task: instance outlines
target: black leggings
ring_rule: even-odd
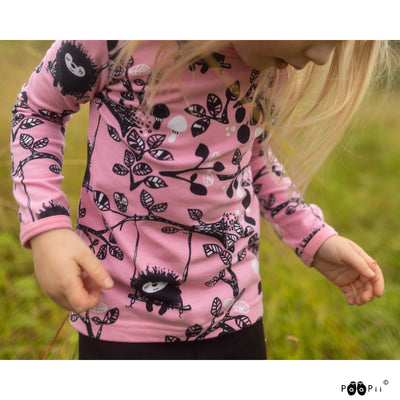
[[[215,338],[198,341],[163,343],[130,343],[105,341],[92,338],[79,333],[79,360],[86,360],[193,360],[197,359],[201,360],[258,360],[267,358],[263,326],[262,320],[260,320],[253,325],[236,332],[228,334]]]

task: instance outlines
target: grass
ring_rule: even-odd
[[[262,225],[261,262],[265,313],[264,322],[270,359],[382,359],[387,360],[400,359],[399,329],[400,313],[400,281],[398,272],[400,267],[400,194],[398,188],[400,165],[400,119],[397,114],[400,107],[400,94],[394,93],[384,103],[378,91],[370,100],[368,111],[361,114],[360,123],[350,131],[350,140],[337,151],[314,180],[307,193],[306,200],[318,204],[324,211],[326,219],[342,234],[357,242],[378,261],[384,271],[386,282],[386,292],[382,298],[361,308],[348,306],[339,290],[315,271],[306,267],[276,238],[267,224]],[[2,55],[0,89],[0,123],[3,133],[0,138],[0,305],[0,359],[38,359],[42,358],[66,314],[42,293],[34,277],[30,251],[20,247],[16,206],[12,196],[12,187],[9,175],[9,137],[11,110],[21,86],[40,61],[50,42],[1,41],[0,49]],[[63,189],[69,197],[72,218],[75,219],[85,161],[87,114],[85,108],[69,122],[63,174],[65,178]],[[67,322],[49,355],[49,359],[73,359],[77,357],[77,337]]]

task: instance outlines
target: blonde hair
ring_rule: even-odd
[[[312,178],[340,140],[364,96],[378,65],[378,60],[387,60],[388,46],[387,41],[342,41],[336,47],[329,62],[324,67],[309,63],[301,72],[289,66],[284,70],[270,68],[260,73],[256,91],[253,96],[252,103],[253,110],[260,110],[264,117],[262,122],[267,133],[267,145],[273,155],[284,165],[286,172],[300,191],[304,192]],[[177,47],[175,41],[164,41],[161,45],[154,61],[148,96],[150,103],[163,82],[173,74],[179,82],[179,71],[197,60],[202,59],[212,66],[212,53],[228,45],[230,41],[182,41]],[[136,41],[127,41],[121,47],[115,65],[126,64],[140,42]],[[224,71],[220,76],[229,87],[229,75]]]

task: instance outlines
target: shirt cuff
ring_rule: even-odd
[[[339,235],[330,225],[325,225],[322,229],[317,232],[307,244],[300,258],[303,262],[305,264],[310,267],[313,261],[315,254],[323,243],[330,237]]]
[[[30,249],[31,247],[29,242],[32,237],[50,230],[66,228],[72,230],[72,223],[69,217],[61,215],[57,215],[38,220],[25,226],[21,229],[20,238],[23,247]]]

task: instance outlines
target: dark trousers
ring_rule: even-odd
[[[253,325],[236,332],[223,335],[219,337],[197,341],[162,343],[130,343],[105,341],[92,338],[79,333],[79,360],[193,360],[197,359],[202,360],[258,360],[267,358],[265,341],[262,320],[259,320]]]

